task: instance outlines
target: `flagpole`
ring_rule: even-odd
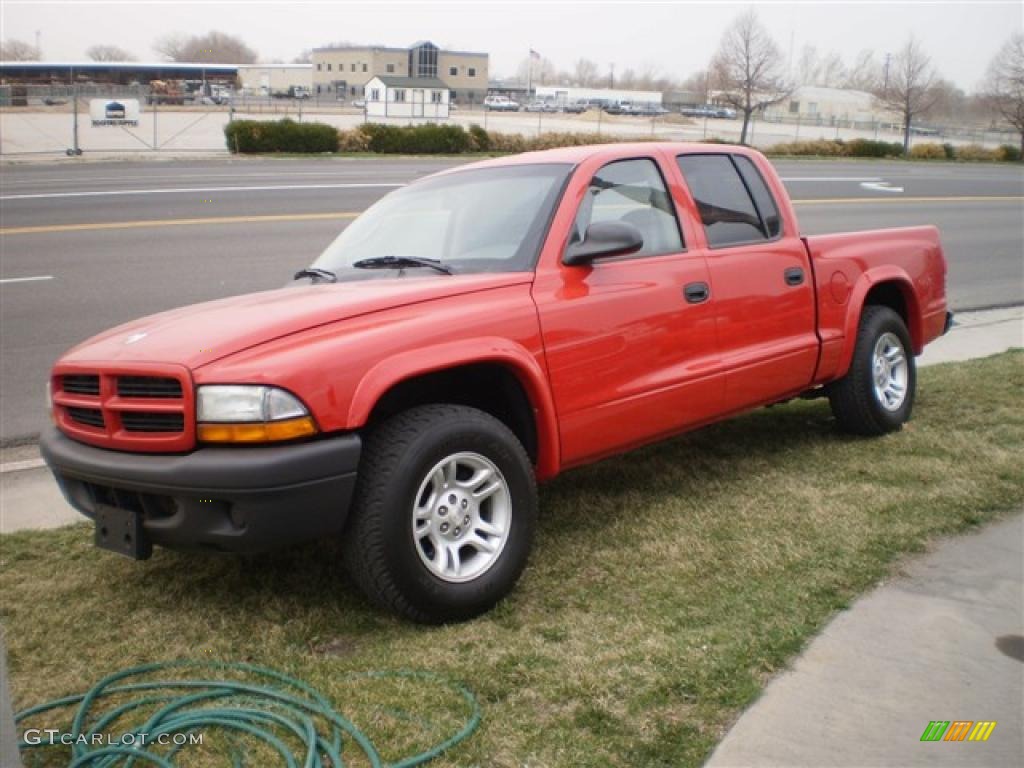
[[[528,71],[527,94],[528,101],[531,97],[532,85],[532,72],[533,50],[531,45],[528,52]]]

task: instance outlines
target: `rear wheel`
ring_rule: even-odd
[[[521,444],[504,424],[482,411],[462,406],[430,405],[410,409],[387,420],[366,438],[352,514],[344,535],[344,555],[349,572],[371,600],[412,620],[427,623],[465,620],[490,608],[513,588],[527,561],[536,517],[537,501],[532,466]]]
[[[850,433],[870,436],[883,434],[897,430],[910,418],[916,389],[916,367],[909,333],[902,318],[889,307],[870,305],[864,308],[851,366],[846,376],[829,387],[829,398],[834,416],[842,429]]]

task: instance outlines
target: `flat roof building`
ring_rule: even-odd
[[[60,61],[52,62],[30,61],[0,62],[0,84],[68,85],[78,83],[95,83],[129,85],[136,84],[145,85],[154,80],[204,80],[208,82],[234,83],[238,73],[238,65],[209,63]]]
[[[464,51],[442,50],[429,41],[420,41],[407,48],[376,46],[353,46],[317,48],[312,51],[312,81],[314,95],[325,96],[332,95],[340,101],[366,98],[366,86],[373,77],[435,78],[441,80],[450,92],[450,100],[465,103],[481,103],[487,94],[489,55],[485,53]]]
[[[245,92],[270,95],[286,95],[300,88],[309,93],[312,88],[312,77],[313,65],[309,63],[302,64],[266,64],[238,65],[238,76],[241,87]]]

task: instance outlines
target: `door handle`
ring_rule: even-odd
[[[804,270],[799,267],[793,267],[785,270],[784,275],[786,284],[790,286],[796,286],[801,285],[804,281]]]
[[[704,302],[710,297],[710,290],[708,284],[703,282],[688,283],[684,288],[683,292],[687,302],[695,304]]]

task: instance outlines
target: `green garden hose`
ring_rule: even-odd
[[[358,673],[345,676],[350,680],[411,679],[425,682],[458,694],[467,706],[470,714],[456,733],[422,752],[391,762],[385,761],[369,737],[352,722],[335,710],[326,698],[304,682],[268,668],[238,663],[175,661],[131,667],[105,677],[84,693],[53,700],[18,712],[15,721],[78,704],[69,732],[64,735],[73,752],[66,768],[130,768],[134,765],[174,768],[174,758],[189,742],[187,736],[215,729],[230,731],[261,741],[279,754],[287,768],[339,768],[345,765],[342,754],[346,741],[354,742],[373,768],[410,768],[427,762],[469,737],[480,724],[481,712],[475,696],[463,685],[428,672],[408,671]],[[123,682],[131,678],[192,669],[205,671],[207,678],[228,670],[244,679],[180,678]],[[137,711],[150,713],[144,720],[128,728],[116,739],[106,736],[109,726]],[[119,703],[107,712],[95,711],[101,698],[116,696]],[[21,741],[21,749],[50,745],[48,740]],[[242,753],[235,751],[234,766],[245,765]],[[163,734],[167,748],[151,749]],[[297,755],[284,739],[302,744]],[[328,724],[326,733],[317,729],[317,721]],[[127,694],[142,696],[123,701]]]

